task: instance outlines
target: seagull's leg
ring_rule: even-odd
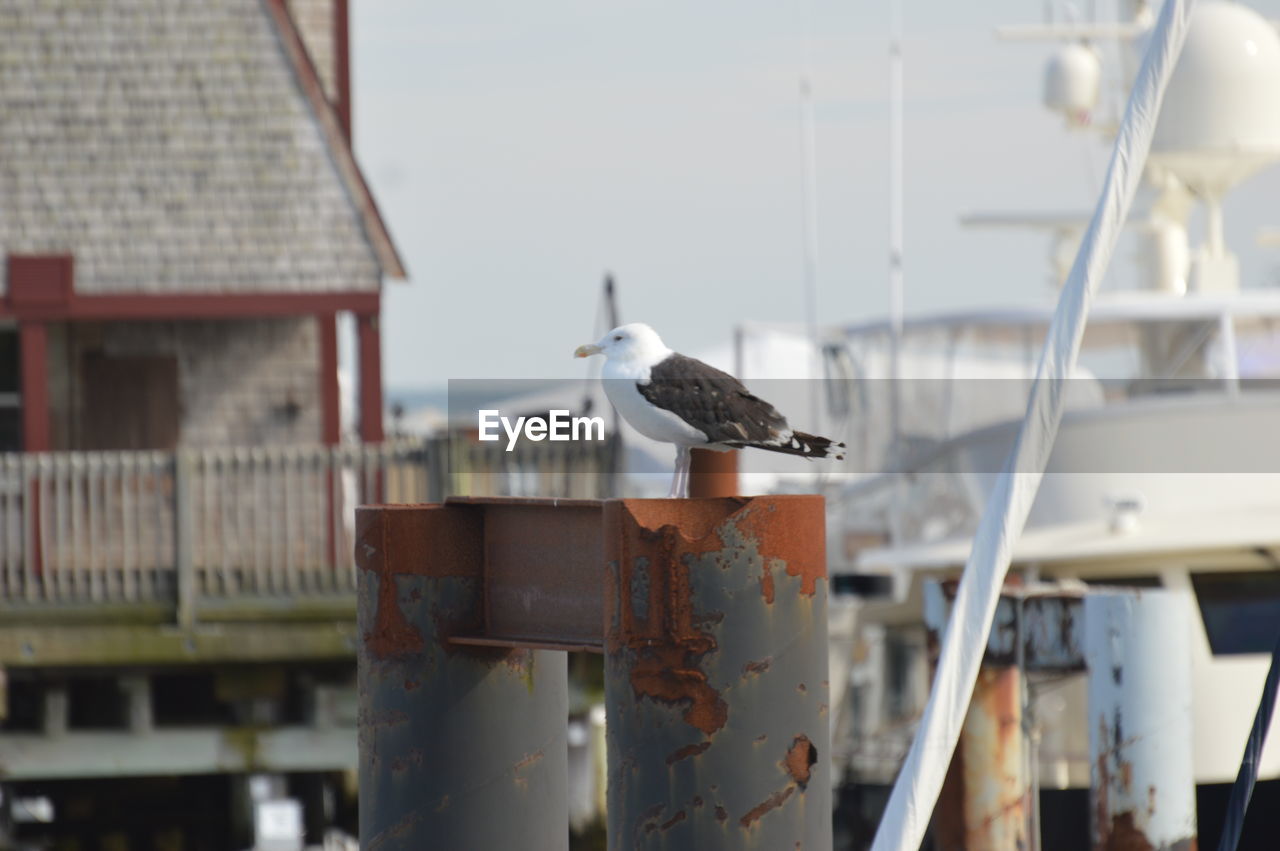
[[[681,498],[688,498],[689,494],[691,464],[692,456],[690,447],[681,447],[679,456],[678,457],[680,469],[680,484],[678,496]]]
[[[672,482],[667,498],[681,498],[687,496],[687,481],[689,449],[683,446],[677,446]]]
[[[667,490],[667,499],[680,499],[684,494],[680,494],[681,486],[681,482],[684,481],[685,459],[685,453],[690,451],[684,447],[676,447],[676,469],[671,471],[671,490]]]

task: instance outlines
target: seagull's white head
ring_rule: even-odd
[[[658,335],[651,327],[643,323],[630,323],[616,328],[606,334],[597,343],[580,346],[575,350],[575,357],[583,358],[596,354],[603,354],[607,359],[615,361],[635,361],[647,363],[655,362],[667,356],[670,352]]]

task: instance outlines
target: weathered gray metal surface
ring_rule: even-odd
[[[357,557],[359,569],[360,837],[362,849],[482,848],[567,849],[567,670],[565,654],[557,651],[456,646],[447,641],[451,633],[478,630],[482,611],[483,524],[479,509],[462,505],[362,508],[357,515]]]
[[[1196,805],[1192,753],[1192,708],[1188,602],[1182,594],[1166,591],[1092,592],[1083,602],[1089,679],[1088,717],[1090,745],[1093,845],[1094,849],[1150,849],[1154,851],[1187,851],[1196,847]]]
[[[627,500],[605,503],[605,626],[607,729],[609,758],[608,827],[610,849],[830,849],[832,841],[831,819],[826,608],[827,594],[823,499],[815,496],[769,496],[750,499]]]

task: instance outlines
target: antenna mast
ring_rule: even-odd
[[[808,393],[811,427],[817,428],[819,412],[818,396],[812,381],[820,378],[817,306],[818,272],[818,233],[816,137],[812,88],[812,50],[811,41],[814,31],[813,4],[809,2],[805,43],[804,67],[799,82],[800,109],[799,114],[803,172],[802,196],[803,208],[802,222],[803,236],[803,280],[805,292],[805,319],[810,348]]]
[[[889,95],[890,106],[889,195],[889,303],[890,333],[889,347],[891,452],[896,453],[900,432],[900,404],[898,383],[901,376],[900,352],[904,308],[903,285],[903,87],[902,22],[901,0],[890,0]]]

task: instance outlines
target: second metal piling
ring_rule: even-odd
[[[477,630],[483,619],[483,540],[481,514],[467,506],[386,506],[358,511],[357,559],[359,564],[360,846],[367,851],[398,849],[522,849],[556,851],[567,849],[567,659],[562,651],[457,646],[448,640],[454,634]]]
[[[609,756],[608,833],[610,849],[664,848],[699,849],[787,848],[830,849],[832,840],[830,787],[824,502],[814,496],[772,496],[750,499],[611,501],[605,504],[605,628],[607,732]]]

